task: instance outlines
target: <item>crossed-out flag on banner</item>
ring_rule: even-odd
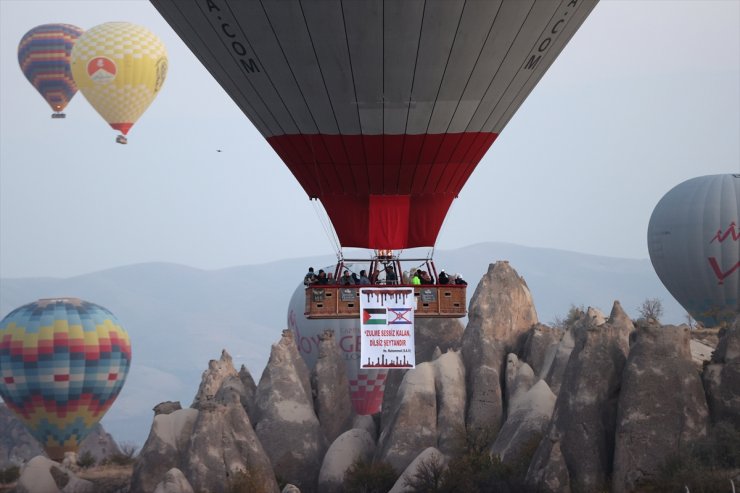
[[[361,368],[415,368],[414,329],[414,293],[413,288],[399,288],[373,287],[360,289],[361,335]]]

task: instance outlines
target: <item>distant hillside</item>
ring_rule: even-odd
[[[127,266],[69,278],[0,279],[0,316],[23,304],[45,297],[75,296],[105,306],[121,320],[132,338],[133,363],[126,386],[104,421],[104,427],[118,440],[143,444],[152,418],[152,407],[163,400],[181,400],[184,407],[190,405],[208,360],[219,357],[222,348],[228,349],[237,365],[245,363],[257,381],[269,357],[270,345],[278,340],[285,323],[288,302],[308,266],[323,266],[335,263],[335,257],[328,255],[210,271],[171,264],[155,263]],[[437,268],[462,273],[469,283],[469,296],[473,294],[478,281],[493,261],[507,260],[525,279],[533,295],[540,321],[547,323],[565,314],[572,304],[598,307],[607,312],[617,298],[631,317],[636,315],[637,308],[645,298],[661,298],[665,311],[663,323],[683,323],[685,312],[670,296],[656,276],[649,261],[602,257],[571,252],[498,243],[483,243],[455,250],[434,252]]]

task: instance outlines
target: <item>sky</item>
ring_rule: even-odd
[[[52,1],[0,0],[0,277],[67,277],[140,262],[163,261],[210,269],[334,253],[333,245],[322,229],[321,215],[273,150],[147,0]],[[602,0],[495,142],[453,204],[435,246],[443,251],[491,240],[616,257],[647,258],[646,231],[651,212],[662,196],[678,183],[699,175],[740,172],[740,0]],[[146,26],[160,37],[168,49],[169,71],[161,93],[129,133],[129,146],[116,145],[115,134],[79,93],[69,104],[66,120],[51,120],[49,107],[23,76],[17,62],[17,46],[24,33],[38,24],[64,22],[87,28],[112,20],[123,20]]]

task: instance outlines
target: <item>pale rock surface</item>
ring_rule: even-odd
[[[562,386],[556,402],[551,423],[545,437],[540,443],[530,464],[526,480],[528,484],[547,491],[562,491],[568,486],[574,492],[589,492],[604,489],[611,474],[617,409],[621,378],[627,355],[625,328],[620,319],[621,308],[617,306],[615,324],[607,323],[596,326],[600,319],[586,313],[579,318],[574,327],[575,345],[564,374]],[[551,485],[547,483],[556,479],[562,483]],[[563,479],[563,471],[567,471],[568,479]],[[554,445],[558,445],[558,450],[553,452]],[[551,463],[554,459],[563,463]]]
[[[244,397],[242,401],[249,416],[251,421],[254,423],[256,419],[256,392],[257,386],[253,377],[245,365],[242,365],[239,371],[239,377],[244,389]]]
[[[504,362],[504,356],[509,352],[515,352],[527,331],[538,321],[531,294],[525,282],[508,263],[500,261],[490,265],[488,270],[479,283],[471,299],[469,311],[469,322],[463,336],[462,353],[466,368],[468,403],[466,422],[468,429],[487,429],[495,432],[500,428],[503,416],[502,390],[500,383],[500,377]]]
[[[175,411],[182,409],[181,403],[178,401],[167,401],[159,403],[153,409],[155,416],[161,414],[170,414]]]
[[[324,457],[318,480],[318,491],[325,493],[343,492],[343,485],[345,474],[356,460],[368,462],[372,459],[375,449],[375,442],[372,436],[364,429],[350,429],[342,434],[332,443]]]
[[[314,407],[327,443],[331,443],[341,434],[350,428],[353,416],[353,409],[350,395],[348,378],[346,372],[346,364],[334,339],[334,331],[328,330],[319,335],[319,353],[315,368],[311,373],[311,380],[314,391]]]
[[[80,468],[79,469],[78,462],[78,454],[72,451],[68,451],[64,453],[64,457],[61,463],[62,467],[74,473],[78,472]]]
[[[415,328],[414,332],[416,364],[433,361],[441,354],[450,350],[460,349],[464,328],[459,319],[451,318],[420,318],[415,320]],[[390,369],[386,376],[381,413],[381,422],[385,422],[389,419],[388,412],[392,406],[396,394],[405,374],[409,370],[401,369]]]
[[[588,307],[586,313],[586,314],[590,321],[590,324],[596,327],[598,327],[606,323],[606,316],[602,311],[597,308],[592,307]]]
[[[192,408],[187,408],[174,411],[168,414],[155,415],[149,435],[134,465],[131,483],[131,491],[146,493],[152,493],[169,470],[174,467],[181,468],[183,464],[183,458],[187,452],[194,425],[200,411]]]
[[[297,349],[291,330],[284,330],[281,340],[272,346],[271,354],[258,385],[256,398],[258,420],[255,429],[277,475],[300,488],[305,493],[313,492],[316,486],[321,463],[326,447],[325,439],[318,419],[314,411],[310,383],[309,372]]]
[[[378,428],[374,418],[370,415],[355,415],[352,422],[351,429],[362,429],[368,432],[373,439],[374,443],[378,434]]]
[[[182,472],[176,468],[171,468],[165,475],[165,477],[162,482],[158,483],[153,493],[194,493],[194,490]]]
[[[292,484],[289,483],[285,485],[285,486],[281,491],[281,493],[301,493],[301,490],[296,486]]]
[[[257,437],[241,401],[241,396],[238,391],[224,387],[218,390],[216,401],[206,402],[200,401],[200,409],[194,425],[187,454],[184,458],[183,471],[195,491],[226,491],[232,478],[237,478],[241,471],[249,476],[250,489],[256,492],[275,492],[279,490],[270,460]]]
[[[381,412],[381,428],[389,421],[392,408],[396,399],[398,391],[405,375],[410,370],[404,369],[389,369],[386,376],[383,397]],[[421,363],[417,361],[417,365]]]
[[[43,456],[36,456],[29,460],[22,468],[14,492],[19,493],[95,493],[94,485],[90,482],[77,477],[69,470]]]
[[[536,380],[533,369],[525,362],[520,360],[514,353],[509,353],[506,363],[505,372],[505,401],[507,409],[507,417],[511,412],[512,407],[515,407],[515,401],[528,392]]]
[[[509,404],[508,416],[491,448],[491,453],[498,456],[504,464],[513,465],[522,460],[528,450],[538,445],[545,433],[549,425],[554,407],[556,398],[544,380],[539,381]]]
[[[200,404],[211,401],[215,398],[217,393],[227,378],[234,378],[239,379],[239,375],[234,367],[232,358],[228,352],[224,349],[219,360],[209,360],[208,369],[203,372],[200,385],[191,407],[199,410]]]
[[[413,369],[406,372],[393,404],[389,412],[387,422],[383,421],[375,458],[389,463],[398,472],[403,471],[414,458],[427,447],[435,446],[437,442],[437,405],[434,370],[432,363],[420,363]]]
[[[691,358],[690,345],[690,333],[688,327],[662,326],[648,326],[639,328],[624,371],[618,409],[612,490],[617,493],[639,490],[642,481],[652,479],[658,472],[659,466],[669,454],[676,451],[681,446],[706,435],[709,423],[709,413],[703,388]]]
[[[443,454],[452,455],[457,447],[458,435],[465,426],[466,391],[465,384],[465,368],[460,351],[449,351],[436,359],[432,362],[434,373],[437,407],[437,447]]]
[[[558,345],[564,333],[563,329],[556,328],[552,328],[546,325],[537,323],[528,331],[520,357],[530,365],[535,375],[539,378],[545,378],[547,371],[552,363]]]
[[[436,463],[445,464],[447,461],[445,455],[437,449],[433,447],[428,447],[421,452],[406,468],[395,483],[389,493],[405,493],[413,490],[408,486],[408,482],[413,480],[421,465],[425,463]]]
[[[554,393],[558,396],[565,371],[572,352],[575,346],[575,337],[572,327],[566,327],[558,344],[553,348],[549,349],[542,371],[539,375],[540,378],[544,378]]]
[[[705,369],[703,376],[711,418],[713,422],[728,421],[732,423],[740,423],[740,317],[738,317],[731,326],[724,333],[720,339],[709,364]]]
[[[461,344],[464,327],[458,318],[416,318],[414,325],[414,336],[416,364],[433,360],[435,348],[439,348],[441,353],[460,348]]]

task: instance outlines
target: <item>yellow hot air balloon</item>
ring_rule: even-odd
[[[160,39],[146,28],[126,22],[110,22],[93,27],[78,38],[71,55],[71,65],[73,77],[78,88],[99,114],[115,129],[122,133],[115,140],[123,144],[127,143],[125,135],[152,102],[160,90],[166,77],[168,62],[166,48]]]

